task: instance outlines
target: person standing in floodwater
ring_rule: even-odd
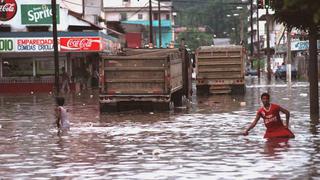
[[[61,92],[65,92],[65,89],[67,89],[67,92],[70,92],[70,87],[69,83],[70,81],[70,77],[68,73],[66,71],[65,67],[62,67],[62,81]]]
[[[65,99],[64,97],[56,97],[56,101],[57,107],[55,108],[56,118],[56,124],[58,129],[58,133],[62,131],[65,131],[70,129],[70,124],[67,115],[67,111],[64,107]]]
[[[243,135],[248,135],[250,130],[254,128],[261,117],[264,119],[264,123],[266,127],[267,128],[265,133],[264,138],[293,138],[295,137],[293,133],[288,129],[289,125],[290,112],[284,108],[276,104],[270,103],[270,95],[267,93],[263,93],[261,96],[261,100],[263,104],[263,105],[257,112],[256,116],[254,120],[251,124],[243,133]],[[286,117],[286,121],[285,126],[283,123],[280,117],[280,112],[284,113]]]

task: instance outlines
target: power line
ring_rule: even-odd
[[[83,5],[79,3],[72,2],[67,0],[63,0],[61,1],[66,2],[74,5],[81,6],[82,8]],[[84,7],[91,7],[96,8],[100,8],[100,6],[93,6],[87,5]]]
[[[147,8],[145,7],[149,7],[147,6],[148,2],[147,2],[142,6],[144,7],[142,7],[135,12],[129,17],[127,18],[131,18],[132,17],[139,12],[143,10],[141,9]]]

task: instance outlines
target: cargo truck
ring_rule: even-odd
[[[113,56],[103,56],[100,65],[100,94],[99,99],[101,112],[111,112],[138,109],[145,111],[169,110],[171,101],[176,106],[182,106],[182,98],[186,91],[187,86],[184,82],[183,76],[186,76],[186,71],[182,68],[186,67],[184,52],[178,49],[126,49],[121,55]]]
[[[196,80],[197,94],[225,94],[234,93],[241,94],[245,93],[245,78],[244,80],[245,73],[244,69],[245,65],[245,56],[246,58],[245,50],[242,46],[238,45],[215,45],[211,46],[203,46],[199,47],[196,51]]]

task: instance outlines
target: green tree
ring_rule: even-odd
[[[193,51],[197,49],[200,46],[207,46],[212,44],[213,40],[213,39],[212,35],[205,32],[199,32],[197,29],[193,28],[188,28],[186,32],[180,33],[178,37],[178,42],[182,41],[181,40],[181,39],[185,39],[185,42],[188,47],[189,48]]]
[[[240,20],[244,23],[243,29],[246,29],[247,23],[246,18],[248,14],[248,11],[240,10],[236,8],[240,4],[235,4],[236,0],[207,0],[209,1],[201,0],[197,1],[193,0],[183,0],[183,2],[178,0],[173,0],[174,7],[178,10],[178,15],[176,20],[176,24],[180,26],[193,27],[206,27],[208,33],[214,34],[219,38],[228,37],[232,38],[232,42],[236,42],[236,38],[239,39],[240,33]],[[227,17],[227,14],[231,15],[236,14],[242,14],[242,16],[234,17]],[[232,27],[237,28],[238,32],[232,30]],[[243,9],[247,8],[243,5]],[[244,39],[248,39],[245,36]],[[243,34],[246,35],[246,33]]]
[[[319,107],[318,78],[317,41],[319,36],[320,24],[320,5],[319,0],[274,0],[272,6],[275,10],[275,17],[278,22],[282,23],[289,29],[295,28],[302,29],[308,31],[309,37],[309,73],[308,71],[310,88],[309,87],[310,95],[310,116],[312,120],[319,121]]]

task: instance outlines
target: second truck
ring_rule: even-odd
[[[215,45],[211,46],[202,46],[197,49],[196,54],[196,80],[197,94],[225,94],[234,93],[241,94],[245,92],[245,80],[244,78],[245,74],[244,70],[245,64],[245,50],[243,46],[237,45]]]

